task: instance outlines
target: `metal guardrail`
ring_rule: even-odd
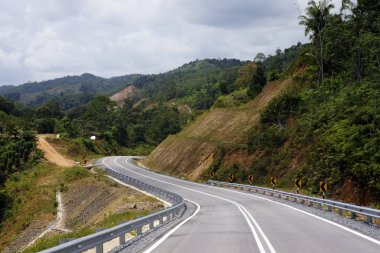
[[[298,202],[302,204],[307,204],[311,207],[315,207],[321,209],[323,208],[323,206],[327,207],[327,211],[331,212],[334,208],[338,210],[339,215],[343,215],[343,211],[347,211],[350,212],[350,218],[355,219],[358,213],[365,216],[367,223],[372,224],[373,218],[380,219],[380,210],[355,205],[336,201],[324,199],[313,197],[292,193],[261,187],[249,185],[240,184],[224,182],[210,180],[206,183],[214,186],[218,186],[238,189],[256,193],[260,193],[291,201]]]
[[[89,249],[96,248],[96,253],[103,253],[103,244],[116,238],[119,237],[120,246],[125,243],[125,235],[132,231],[136,231],[137,236],[143,234],[142,226],[149,225],[149,231],[155,228],[154,223],[158,221],[160,226],[161,225],[168,222],[176,218],[180,214],[181,209],[185,208],[184,199],[179,195],[150,185],[138,180],[116,172],[106,167],[105,170],[110,175],[121,180],[121,181],[138,189],[149,193],[172,204],[172,206],[168,208],[147,216],[132,220],[114,227],[77,239],[68,242],[41,252],[46,253],[71,253],[82,252]]]

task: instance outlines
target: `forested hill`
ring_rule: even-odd
[[[148,97],[152,97],[157,101],[168,101],[171,99],[184,97],[193,92],[197,92],[203,89],[208,85],[212,85],[222,81],[228,83],[233,82],[236,77],[238,67],[244,64],[240,60],[232,59],[227,59],[206,59],[193,61],[165,73],[154,75],[144,75],[137,78],[134,85],[138,88],[144,88],[144,95]]]
[[[341,6],[335,6],[339,13],[331,11],[334,7],[331,1],[309,1],[305,16],[300,16],[300,25],[304,25],[306,34],[310,39],[310,43],[296,47],[281,54],[267,58],[263,55],[256,56],[254,65],[248,63],[240,68],[234,84],[234,91],[228,90],[216,100],[213,106],[175,135],[171,135],[152,152],[144,162],[148,167],[178,176],[196,180],[207,180],[211,178],[215,180],[248,183],[248,175],[253,175],[254,184],[269,186],[269,177],[276,177],[278,181],[276,187],[293,188],[295,179],[302,179],[303,194],[319,194],[319,182],[326,181],[329,187],[327,197],[359,204],[371,204],[378,208],[380,204],[380,113],[379,107],[380,95],[380,2],[375,0],[360,0],[355,3],[343,1]],[[250,99],[244,100],[244,95],[248,95]],[[245,75],[251,70],[253,75]],[[238,89],[246,86],[248,90]]]
[[[0,87],[0,95],[6,98],[14,101],[21,102],[32,107],[37,107],[49,101],[54,100],[58,101],[61,106],[64,110],[70,109],[85,104],[98,95],[111,95],[134,82],[140,75],[136,74],[110,78],[103,78],[86,73],[79,76],[68,76],[51,80],[40,82],[32,82],[17,86],[4,86]]]
[[[0,87],[0,95],[10,100],[19,102],[35,108],[53,100],[58,102],[63,110],[67,110],[76,108],[87,103],[98,95],[110,96],[132,84],[136,87],[144,90],[134,99],[139,100],[148,97],[156,101],[166,102],[174,98],[184,97],[190,93],[199,91],[205,87],[205,84],[214,84],[219,80],[232,81],[236,76],[237,68],[243,64],[240,60],[230,59],[207,59],[193,61],[175,69],[161,74],[146,75],[134,74],[110,78],[109,79],[96,76],[86,73],[79,76],[69,76],[41,82],[32,82],[17,86],[4,86]]]

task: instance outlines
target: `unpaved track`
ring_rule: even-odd
[[[37,135],[38,141],[37,147],[44,152],[44,157],[50,162],[55,164],[59,166],[67,167],[71,167],[74,166],[74,161],[66,158],[64,157],[55,150],[54,147],[49,144],[46,140],[47,137],[51,137],[54,135]]]

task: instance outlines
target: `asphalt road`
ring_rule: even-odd
[[[350,253],[363,253],[380,252],[380,241],[376,240],[327,220],[309,214],[287,205],[272,201],[259,195],[250,194],[181,180],[151,172],[140,168],[134,165],[130,157],[119,157],[105,158],[98,160],[98,164],[108,167],[116,171],[158,187],[176,193],[193,202],[198,206],[197,212],[186,222],[174,231],[168,231],[170,235],[153,244],[146,248],[144,252],[158,252],[162,253],[175,252],[261,252],[272,252],[284,253],[304,252],[335,253],[339,252]]]

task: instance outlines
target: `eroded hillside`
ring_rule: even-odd
[[[248,103],[235,108],[218,108],[212,109],[199,117],[182,131],[176,135],[170,136],[155,149],[147,158],[144,163],[151,168],[179,176],[197,180],[204,171],[212,164],[217,147],[221,145],[228,147],[234,150],[229,156],[239,160],[239,157],[245,156],[248,157],[248,153],[243,151],[246,147],[246,142],[248,135],[250,129],[258,123],[260,112],[270,101],[292,84],[292,79],[287,79],[283,81],[275,81],[267,84],[259,95],[255,99]]]

